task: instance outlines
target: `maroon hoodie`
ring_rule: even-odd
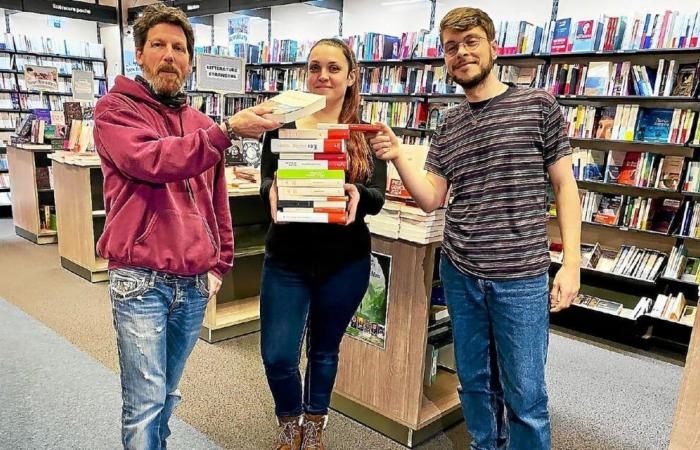
[[[194,275],[212,271],[220,278],[233,266],[233,238],[222,152],[231,145],[228,137],[209,117],[186,105],[176,108],[169,107],[155,99],[142,84],[118,75],[114,88],[96,104],[94,137],[104,176],[104,195],[107,218],[103,233],[97,244],[97,252],[109,262],[109,268],[128,267],[146,268],[178,275]]]

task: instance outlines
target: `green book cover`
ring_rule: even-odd
[[[277,172],[277,178],[280,179],[345,179],[345,172],[342,170],[327,170],[321,169],[317,170],[311,169],[279,169]]]

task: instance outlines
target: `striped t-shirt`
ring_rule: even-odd
[[[487,279],[510,279],[537,276],[546,272],[550,263],[547,245],[545,205],[546,199],[546,168],[571,152],[560,107],[552,96],[543,90],[512,87],[481,109],[472,111],[477,120],[475,124],[466,101],[446,111],[433,139],[426,163],[426,170],[446,179],[451,187],[452,202],[448,205],[442,251],[457,268],[464,273]]]

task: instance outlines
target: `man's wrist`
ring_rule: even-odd
[[[231,140],[232,141],[240,139],[240,138],[235,132],[229,121],[230,120],[225,120],[222,124],[223,129],[230,141]]]

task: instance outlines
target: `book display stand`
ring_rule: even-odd
[[[40,206],[55,204],[53,190],[45,185],[38,187],[37,182],[37,168],[45,169],[51,167],[51,161],[47,156],[53,152],[51,145],[41,145],[22,144],[8,146],[7,153],[11,176],[10,181],[12,196],[12,213],[16,234],[37,244],[49,244],[58,242],[58,232],[41,226],[42,222],[40,218]]]
[[[102,194],[103,178],[99,158],[96,153],[76,153],[61,151],[49,155],[53,162],[57,223],[58,232],[63,236],[59,241],[59,252],[62,267],[91,282],[99,282],[108,280],[107,261],[96,254],[96,243],[104,228],[105,220],[104,202]]]

